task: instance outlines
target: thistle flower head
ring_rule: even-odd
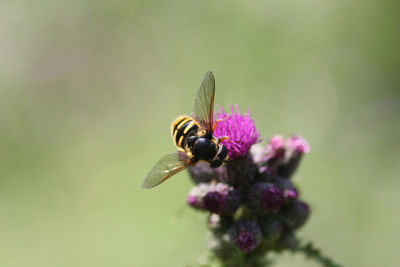
[[[260,182],[255,184],[249,189],[248,200],[248,207],[253,210],[260,213],[269,212],[269,213],[278,211],[284,203],[284,196],[282,190],[270,183]]]
[[[227,211],[234,212],[240,204],[240,192],[232,187],[226,184],[222,183],[201,183],[192,188],[187,197],[187,203],[191,206],[195,208],[202,209],[217,214],[221,214]]]
[[[294,189],[285,189],[283,192],[285,200],[289,201],[293,201],[293,200],[297,199],[298,195],[297,191]]]
[[[284,159],[286,150],[284,137],[280,135],[276,135],[269,139],[268,143],[263,150],[257,151],[258,155],[255,156],[257,162],[260,166],[260,173],[266,173],[271,174],[275,173]]]
[[[282,163],[280,167],[277,171],[277,174],[281,176],[290,178],[294,173],[297,169],[303,155],[304,154],[309,152],[310,150],[308,143],[305,139],[297,135],[289,137],[286,143],[286,154],[285,159]]]
[[[259,138],[259,133],[256,127],[255,127],[253,119],[250,116],[249,110],[247,113],[241,114],[239,109],[237,105],[231,105],[231,114],[228,113],[219,106],[219,112],[216,112],[216,118],[221,121],[218,123],[213,135],[218,138],[225,136],[229,137],[229,139],[222,141],[222,144],[226,146],[228,150],[228,154],[231,159],[235,159],[240,158],[246,155],[252,145],[261,141]]]
[[[248,219],[240,219],[234,223],[232,227],[228,231],[229,239],[231,243],[239,249],[245,252],[248,252],[254,249],[260,242],[262,237],[262,233],[260,228],[257,223]]]
[[[225,199],[226,195],[223,194],[216,191],[211,191],[206,194],[203,199],[204,207],[207,210],[214,213],[220,214],[224,210],[225,204]]]
[[[217,177],[216,172],[215,174],[215,169],[211,168],[209,164],[206,162],[199,162],[194,166],[189,166],[188,170],[193,182],[196,184],[202,183],[206,183],[210,182]]]
[[[205,183],[201,183],[196,186],[192,188],[188,195],[186,199],[188,205],[192,206],[194,208],[203,208],[203,198],[210,190],[210,184]]]
[[[303,154],[308,153],[310,150],[308,143],[305,139],[297,135],[292,136],[286,140],[280,135],[275,135],[269,140],[267,145],[263,149],[258,146],[252,149],[252,157],[259,167],[259,172],[265,176],[269,177],[277,175],[282,177],[289,178],[292,176],[301,160]]]
[[[290,150],[299,152],[304,154],[310,152],[310,148],[308,143],[305,139],[298,135],[292,135],[287,141],[287,146]]]
[[[307,220],[310,214],[310,209],[308,205],[304,202],[300,201],[295,201],[289,205],[282,211],[282,215],[284,219],[284,221],[287,225],[289,227],[292,229],[297,229],[301,227]]]
[[[283,197],[283,193],[279,188],[272,186],[271,187],[266,189],[261,192],[261,202],[263,206],[267,211],[272,212],[279,210],[283,203],[284,198]]]
[[[276,155],[279,150],[284,149],[285,144],[285,140],[283,136],[279,135],[274,135],[271,139],[270,138],[266,147],[266,156],[268,156],[270,158]]]
[[[250,154],[239,159],[233,160],[228,161],[226,165],[226,172],[227,176],[226,179],[229,184],[235,187],[248,187],[252,185],[256,181],[258,174],[258,168]]]
[[[272,180],[272,183],[283,191],[283,195],[285,200],[285,202],[290,202],[298,198],[298,191],[297,189],[291,181],[291,180],[284,178],[281,177],[277,177]]]

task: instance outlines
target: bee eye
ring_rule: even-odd
[[[220,147],[218,151],[217,156],[219,159],[223,160],[227,157],[228,153],[228,151],[226,147],[227,146],[221,145],[220,146]]]
[[[189,136],[191,137],[188,137],[187,143],[190,148],[194,148],[193,147],[198,137],[194,136]]]

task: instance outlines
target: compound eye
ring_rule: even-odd
[[[227,157],[228,153],[228,151],[226,147],[227,146],[222,145],[221,144],[217,153],[217,158],[222,159],[220,160],[224,160]]]
[[[194,148],[193,147],[195,143],[198,138],[199,137],[193,136],[189,136],[191,137],[188,137],[187,143],[190,148]]]

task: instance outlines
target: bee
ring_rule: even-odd
[[[206,72],[198,88],[194,101],[192,111],[192,117],[183,115],[174,120],[171,127],[173,140],[178,150],[179,151],[170,153],[162,157],[152,168],[143,180],[142,185],[143,188],[150,188],[155,187],[169,178],[190,166],[194,165],[200,161],[207,161],[213,169],[222,165],[228,158],[228,150],[221,142],[229,137],[214,138],[213,133],[219,121],[214,121],[214,111],[215,79],[211,71]]]

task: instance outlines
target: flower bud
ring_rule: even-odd
[[[287,206],[282,210],[281,214],[284,218],[284,222],[292,229],[297,229],[303,225],[306,221],[308,218],[310,214],[310,209],[308,205],[304,202],[300,201],[297,200]]]
[[[297,189],[291,181],[291,180],[285,178],[279,177],[274,177],[270,182],[279,188],[283,191],[283,195],[286,203],[291,202],[297,199],[298,197],[298,191]]]
[[[187,197],[187,204],[193,207],[193,208],[197,208],[199,209],[203,208],[203,197],[210,191],[211,185],[212,184],[201,183],[192,188]]]
[[[250,209],[257,212],[269,212],[269,213],[278,211],[284,203],[284,196],[282,190],[270,183],[260,182],[255,184],[250,188],[248,198],[247,204]]]
[[[279,219],[274,216],[263,216],[265,217],[261,217],[258,221],[258,223],[262,231],[263,236],[263,240],[267,242],[272,242],[278,239],[282,235],[283,229],[283,225],[279,220]]]
[[[298,195],[298,194],[297,190],[293,189],[284,189],[283,193],[284,195],[285,201],[289,202],[294,200],[297,199]]]
[[[253,144],[250,149],[250,153],[252,157],[254,162],[258,165],[262,164],[264,157],[264,146],[260,144]]]
[[[292,135],[287,141],[287,146],[288,150],[293,151],[295,151],[304,154],[309,153],[310,151],[309,145],[307,141],[302,137],[297,135]]]
[[[232,189],[234,190],[230,190],[226,196],[225,201],[225,209],[223,210],[223,214],[233,214],[242,204],[243,198],[242,193],[240,189]]]
[[[241,204],[241,194],[239,189],[234,189],[234,188],[222,183],[212,184],[213,183],[204,184],[206,183],[201,183],[192,188],[187,197],[187,203],[191,206],[195,208],[204,209],[213,213],[219,214],[228,213],[233,213]]]
[[[213,192],[209,192],[204,196],[203,200],[204,208],[209,211],[214,213],[221,214],[225,207],[225,195],[216,191],[211,191]]]
[[[206,162],[200,162],[193,166],[189,166],[188,170],[191,178],[194,183],[197,184],[202,183],[206,183],[210,182],[214,179],[216,179],[216,174],[214,169],[210,167],[208,163]]]
[[[238,187],[248,187],[255,182],[257,176],[258,168],[254,162],[250,154],[238,159],[229,161],[226,165],[226,167],[228,178],[228,183],[233,186]]]
[[[229,238],[230,242],[240,250],[246,252],[248,252],[254,249],[260,243],[262,236],[261,230],[257,223],[248,219],[241,219],[236,221],[228,231]]]
[[[305,139],[299,136],[291,136],[287,141],[286,148],[287,146],[287,153],[285,161],[280,167],[278,171],[278,175],[284,177],[288,178],[292,176],[296,170],[300,162],[303,155],[304,154],[309,152],[310,150],[308,143]]]
[[[262,152],[261,157],[256,157],[257,162],[260,166],[259,170],[261,174],[274,175],[278,169],[285,156],[285,141],[283,137],[279,135],[276,135],[271,138],[266,146]]]

